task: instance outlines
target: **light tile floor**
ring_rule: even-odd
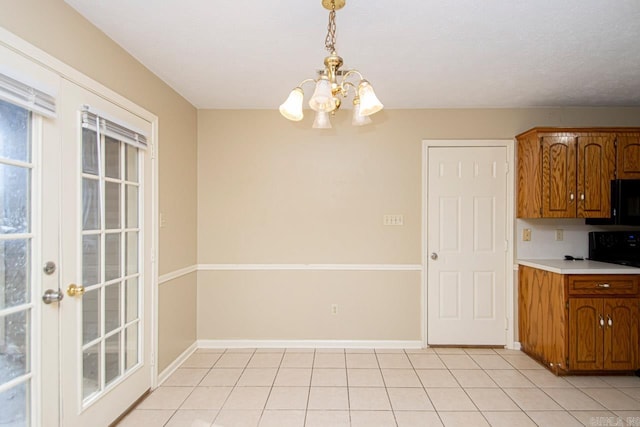
[[[217,427],[286,427],[469,426],[640,426],[640,378],[633,376],[578,376],[556,377],[520,351],[454,348],[449,349],[397,350],[303,349],[235,349],[217,350],[199,349],[174,373],[123,420],[118,426]]]

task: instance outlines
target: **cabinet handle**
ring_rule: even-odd
[[[610,315],[607,315],[607,323],[608,327],[612,327],[613,323],[611,318]]]
[[[612,286],[608,283],[598,283],[597,286],[599,288],[609,288]]]
[[[573,201],[574,199],[575,198],[573,193],[570,193],[570,201]]]
[[[599,318],[600,318],[599,323],[601,329],[604,325],[604,323],[605,323],[602,315],[600,315]]]
[[[580,195],[580,200],[583,201],[585,200],[585,195],[583,194]]]

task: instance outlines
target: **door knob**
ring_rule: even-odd
[[[85,289],[84,286],[74,284],[70,284],[67,289],[67,293],[70,297],[81,296],[85,293]]]
[[[54,302],[59,302],[64,298],[64,294],[61,290],[57,290],[49,289],[44,292],[44,293],[42,297],[43,302],[46,304],[50,304]]]
[[[438,258],[438,254],[434,252],[432,254],[431,252],[430,258],[433,260],[437,260]]]

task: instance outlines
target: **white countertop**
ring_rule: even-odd
[[[589,260],[577,261],[571,261],[555,259],[520,259],[516,261],[518,265],[522,265],[540,269],[560,274],[640,274],[640,268],[619,265]]]

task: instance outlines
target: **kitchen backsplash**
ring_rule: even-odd
[[[575,257],[588,257],[588,235],[589,231],[610,230],[640,230],[640,227],[618,226],[600,226],[586,225],[584,219],[516,219],[516,259],[561,259],[566,255],[571,255]],[[523,241],[523,232],[526,228],[531,230],[531,241]],[[562,241],[556,241],[556,230],[562,230]]]

